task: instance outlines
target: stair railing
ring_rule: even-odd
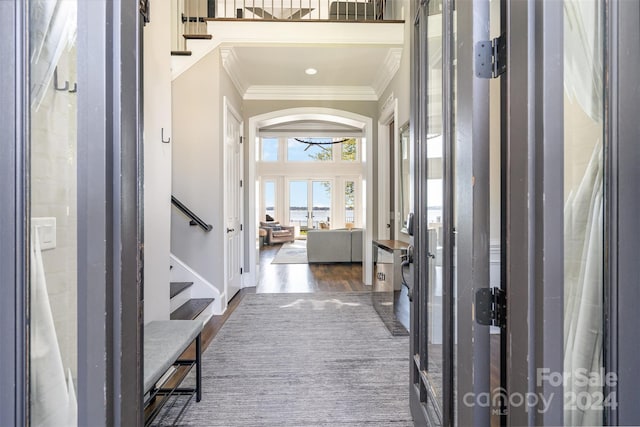
[[[179,210],[189,218],[190,220],[189,224],[192,226],[196,226],[197,225],[202,228],[205,232],[209,232],[213,229],[212,225],[208,224],[199,217],[188,208],[174,196],[172,194],[171,199],[171,203]]]
[[[400,0],[173,0],[175,5],[175,14],[176,29],[173,43],[176,51],[186,51],[184,35],[199,35],[206,34],[206,19],[276,20],[295,21],[312,21],[316,20],[343,21],[370,21],[393,20],[402,19],[399,15],[400,9],[395,5]]]
[[[215,17],[215,0],[173,0],[172,20],[174,24],[172,30],[172,53],[178,54],[187,52],[187,39],[191,36],[201,36],[207,34],[207,26],[205,18],[211,17]]]

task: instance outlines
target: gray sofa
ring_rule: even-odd
[[[309,263],[333,263],[362,262],[363,258],[363,240],[364,234],[362,229],[336,229],[334,230],[309,230],[307,233],[307,254]]]

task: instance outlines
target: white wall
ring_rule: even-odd
[[[188,218],[174,208],[171,214],[171,251],[179,258],[219,289],[222,294],[224,287],[216,274],[222,271],[222,241],[220,237],[223,221],[223,212],[219,202],[222,198],[222,142],[219,136],[219,119],[220,115],[218,81],[215,76],[219,66],[219,59],[214,55],[208,55],[172,82],[173,138],[173,166],[172,170],[173,194],[192,211],[214,227],[208,234],[198,227],[190,226]]]
[[[161,141],[163,127],[165,140],[172,136],[171,115],[171,77],[170,34],[170,2],[153,2],[151,22],[144,27],[144,245],[144,322],[169,318],[169,257],[170,245],[171,145]]]
[[[380,98],[379,107],[381,108],[392,93],[398,100],[398,123],[395,124],[399,128],[410,119],[410,57],[411,53],[410,46],[411,34],[413,26],[413,20],[409,15],[409,0],[400,0],[396,6],[397,8],[396,12],[399,14],[398,19],[405,19],[404,32],[405,30],[404,38],[405,42],[404,44],[399,68],[394,77],[384,91]]]
[[[218,289],[220,293],[224,293],[223,270],[224,247],[223,176],[223,141],[224,131],[222,121],[224,96],[240,112],[243,104],[239,95],[221,66],[219,49],[216,49],[174,80],[172,84],[173,134],[173,166],[172,170],[173,194],[198,216],[214,228],[208,234],[198,227],[190,226],[187,218],[174,208],[171,213],[171,252]]]
[[[383,92],[379,102],[379,109],[382,110],[387,102],[392,97],[397,100],[397,118],[394,124],[396,131],[396,140],[394,144],[396,156],[396,183],[396,204],[400,200],[398,196],[399,187],[397,174],[398,164],[397,160],[399,147],[399,134],[397,130],[410,120],[410,59],[411,53],[410,46],[411,34],[413,26],[413,21],[409,15],[410,6],[408,0],[399,0],[396,5],[396,19],[405,19],[404,32],[404,38],[405,42],[403,49],[399,68],[394,77]],[[395,227],[395,239],[409,242],[409,236],[400,231],[401,219],[397,219],[391,222],[392,226]],[[382,183],[375,182],[378,187],[383,187]],[[400,210],[396,205],[396,213]],[[378,174],[373,175],[378,177]]]

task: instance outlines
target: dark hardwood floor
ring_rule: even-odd
[[[281,246],[279,245],[263,246],[260,251],[260,267],[258,273],[258,284],[256,288],[256,293],[303,293],[326,292],[369,292],[371,288],[362,283],[362,263],[310,264],[270,264]]]
[[[362,264],[357,263],[331,264],[270,264],[282,245],[273,245],[264,247],[260,252],[260,268],[257,287],[244,288],[235,295],[229,303],[227,310],[221,315],[214,315],[204,327],[202,333],[202,346],[203,352],[247,293],[303,293],[326,292],[369,292],[370,288],[362,283]],[[192,358],[195,354],[195,349],[193,345],[182,354],[181,358]]]

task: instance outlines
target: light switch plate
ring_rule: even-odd
[[[54,249],[56,246],[56,217],[38,217],[36,218],[32,218],[31,223],[33,228],[37,228],[39,236],[41,250]]]

